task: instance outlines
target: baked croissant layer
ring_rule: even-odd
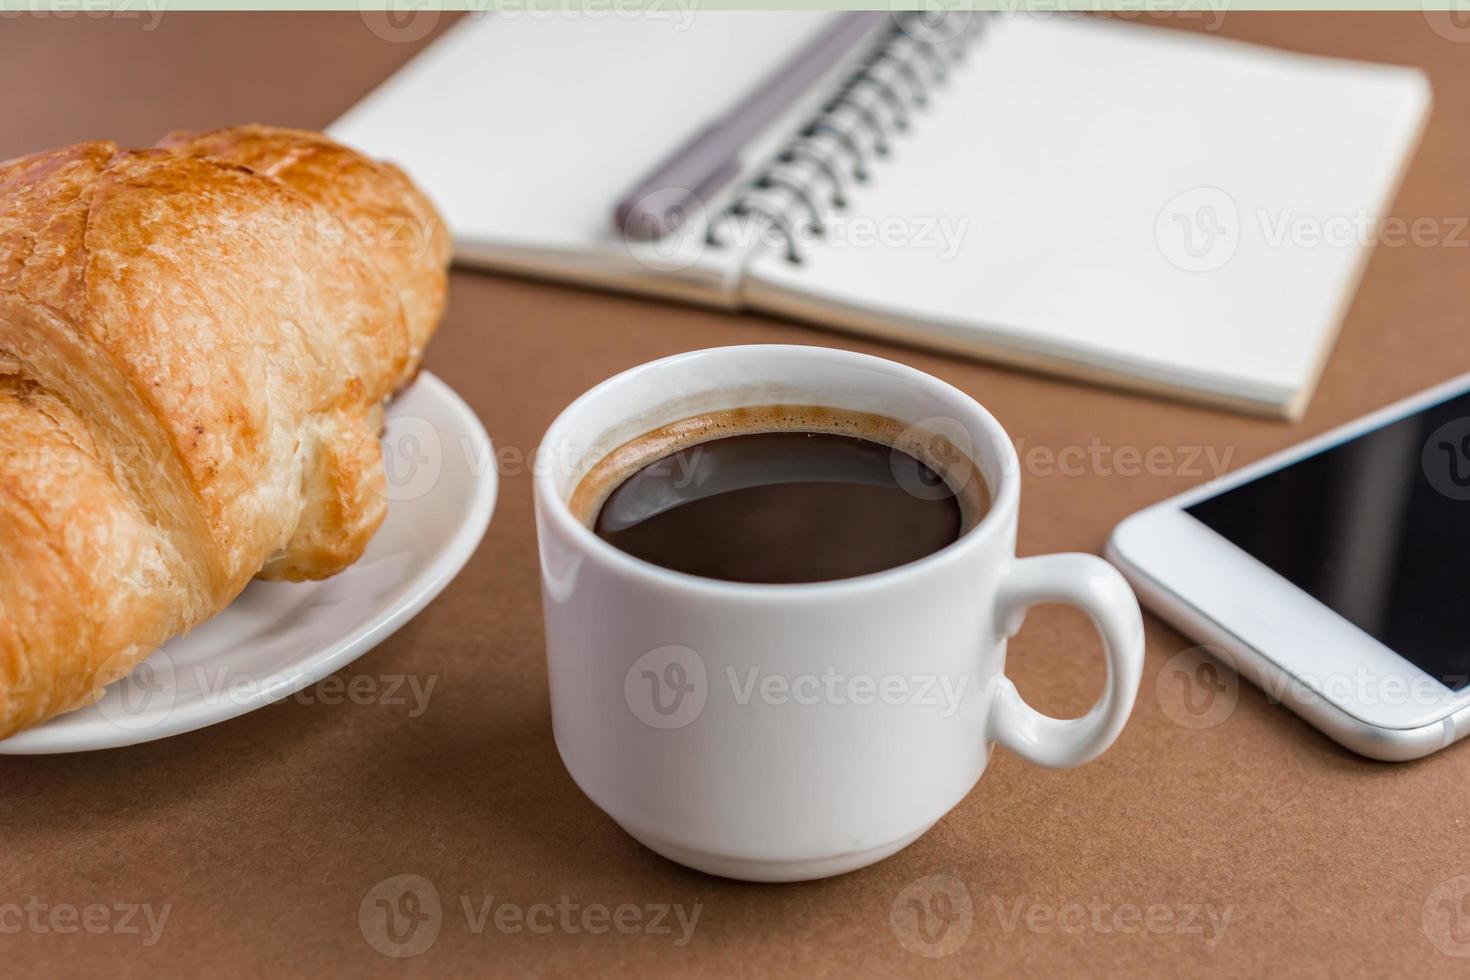
[[[312,133],[253,126],[198,134],[173,134],[152,150],[125,151],[108,142],[85,143],[0,163],[0,738],[90,702],[162,643],[219,612],[256,576],[295,580],[329,577],[358,559],[386,513],[379,434],[384,400],[411,379],[444,308],[449,239],[433,207],[401,172]]]

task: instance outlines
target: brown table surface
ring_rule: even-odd
[[[880,865],[828,881],[763,887],[707,877],[664,861],[630,840],[576,789],[551,742],[529,478],[510,453],[529,453],[558,409],[596,381],[651,358],[698,347],[761,341],[837,345],[898,359],[949,380],[983,401],[1027,447],[1165,450],[1175,463],[1167,475],[1137,474],[1109,462],[1060,473],[1039,462],[1024,473],[1020,551],[1100,550],[1117,520],[1208,475],[1188,459],[1206,447],[1236,466],[1469,368],[1466,233],[1457,246],[1377,248],[1307,418],[1295,426],[1077,384],[792,325],[487,275],[455,273],[450,312],[427,363],[471,402],[506,456],[498,509],[486,540],[460,577],[416,619],[345,672],[377,691],[406,676],[433,687],[427,705],[284,702],[225,724],[135,748],[66,756],[0,759],[0,970],[10,975],[405,973],[710,975],[833,972],[978,975],[1251,973],[1465,975],[1470,902],[1459,902],[1470,864],[1465,805],[1470,749],[1458,746],[1416,763],[1384,765],[1352,756],[1247,684],[1221,724],[1196,729],[1173,658],[1192,642],[1149,616],[1147,661],[1136,711],[1118,743],[1096,763],[1073,771],[1043,771],[1001,750],[978,788],[919,842]],[[88,138],[145,146],[167,130],[255,121],[320,128],[419,48],[436,15],[371,28],[361,15],[166,14],[122,18],[23,16],[0,20],[0,158]],[[1470,213],[1470,43],[1470,35],[1416,14],[1259,14],[1198,15],[1180,25],[1303,51],[1421,65],[1432,75],[1437,108],[1393,213],[1445,221]],[[1038,609],[1013,643],[1009,669],[1028,698],[1057,713],[1083,710],[1103,683],[1096,642],[1080,614]],[[359,906],[380,881],[405,873],[432,881],[443,903],[438,939],[420,956],[401,960],[378,953],[359,927]],[[931,887],[936,874],[964,884],[972,906],[947,939],[931,947],[892,906]],[[647,924],[660,903],[700,912],[693,933],[581,931],[576,913],[632,903]],[[545,933],[476,925],[487,897],[520,909],[561,902],[577,912]],[[106,932],[66,931],[69,912],[106,903]],[[169,916],[152,937],[141,906]]]

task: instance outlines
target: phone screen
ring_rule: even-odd
[[[1459,394],[1186,508],[1194,517],[1450,688],[1458,691],[1470,684],[1470,393]]]

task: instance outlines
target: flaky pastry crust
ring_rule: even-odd
[[[327,578],[358,559],[386,513],[379,438],[384,400],[411,379],[444,306],[449,240],[432,206],[401,172],[315,134],[254,126],[171,136],[156,148],[127,152],[108,142],[85,143],[0,163],[0,738],[90,702],[161,644],[219,612],[256,576],[292,580]]]

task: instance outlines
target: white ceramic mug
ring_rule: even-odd
[[[960,801],[983,774],[995,741],[1041,766],[1070,767],[1092,760],[1116,739],[1133,705],[1143,663],[1143,631],[1137,602],[1123,578],[1107,563],[1086,553],[1015,558],[1020,479],[1015,447],[992,416],[965,393],[915,369],[870,356],[824,348],[771,345],[699,350],[636,367],[583,394],[556,419],[542,441],[535,481],[551,703],[557,747],[571,775],[587,796],[639,841],[668,858],[707,872],[748,880],[789,881],[839,874],[878,861],[912,842]],[[738,584],[678,573],[632,557],[598,538],[567,506],[579,479],[608,451],[664,424],[707,411],[770,404],[805,404],[876,413],[943,435],[973,459],[989,488],[991,504],[983,519],[949,546],[909,564],[850,579],[795,585]],[[1040,602],[1069,602],[1087,611],[1101,635],[1108,672],[1105,692],[1085,716],[1063,721],[1032,710],[1004,674],[1006,638],[1018,629],[1027,607]]]

